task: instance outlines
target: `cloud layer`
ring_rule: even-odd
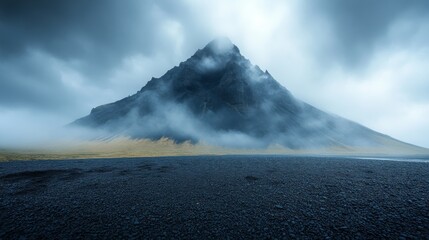
[[[59,127],[87,113],[95,106],[120,99],[139,90],[152,76],[157,77],[187,58],[213,38],[220,35],[228,36],[252,62],[267,70],[297,97],[327,111],[335,113],[402,140],[429,148],[429,126],[426,121],[429,117],[429,43],[429,3],[423,0],[409,1],[342,1],[336,0],[322,1],[229,1],[225,0],[211,1],[184,0],[180,1],[82,1],[64,1],[44,0],[40,1],[2,0],[0,6],[0,131],[0,146],[10,142],[16,131],[26,125],[29,133],[34,129],[50,131],[52,126]]]

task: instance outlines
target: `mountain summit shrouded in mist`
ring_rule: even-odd
[[[343,118],[329,114],[295,98],[289,91],[278,83],[267,71],[263,71],[240,54],[239,48],[224,37],[211,42],[188,59],[168,71],[161,78],[153,78],[137,93],[116,102],[94,108],[89,115],[75,121],[72,125],[101,130],[113,135],[122,135],[137,138],[158,139],[164,137],[179,141],[203,142],[210,144],[234,147],[264,147],[276,144],[291,148],[334,147],[342,146],[361,147],[374,147],[381,146],[387,142],[400,142]]]

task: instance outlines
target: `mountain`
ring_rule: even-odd
[[[101,130],[113,135],[122,135],[138,138],[158,139],[164,137],[179,141],[204,142],[210,144],[235,147],[265,147],[278,144],[290,148],[343,147],[377,147],[389,143],[405,144],[346,119],[326,113],[296,98],[284,87],[279,84],[267,71],[263,71],[240,54],[240,50],[226,38],[214,40],[198,51],[191,57],[168,71],[161,78],[153,78],[137,93],[121,100],[94,108],[89,115],[74,121],[72,125]]]

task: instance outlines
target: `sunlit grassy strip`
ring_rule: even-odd
[[[205,155],[247,154],[291,154],[304,155],[308,154],[329,155],[397,155],[401,154],[405,155],[424,154],[429,154],[429,150],[418,148],[411,146],[405,147],[394,142],[385,145],[390,147],[374,148],[360,148],[334,147],[326,149],[313,149],[297,150],[289,149],[279,146],[272,146],[266,149],[236,149],[205,145],[206,144],[192,144],[188,142],[178,143],[168,139],[162,139],[154,141],[143,139],[116,138],[108,140],[63,142],[52,144],[47,144],[46,147],[36,149],[6,150],[0,151],[0,161],[25,160],[60,159],[82,159],[105,158],[139,157],[162,156],[182,156]]]

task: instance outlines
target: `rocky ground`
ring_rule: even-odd
[[[0,163],[0,239],[48,239],[111,238],[180,239],[187,238],[200,239],[299,238],[316,239],[325,238],[378,239],[382,238],[405,239],[429,239],[429,163],[354,159],[337,157],[247,156],[204,156],[200,157],[173,157],[48,161],[17,161]]]

